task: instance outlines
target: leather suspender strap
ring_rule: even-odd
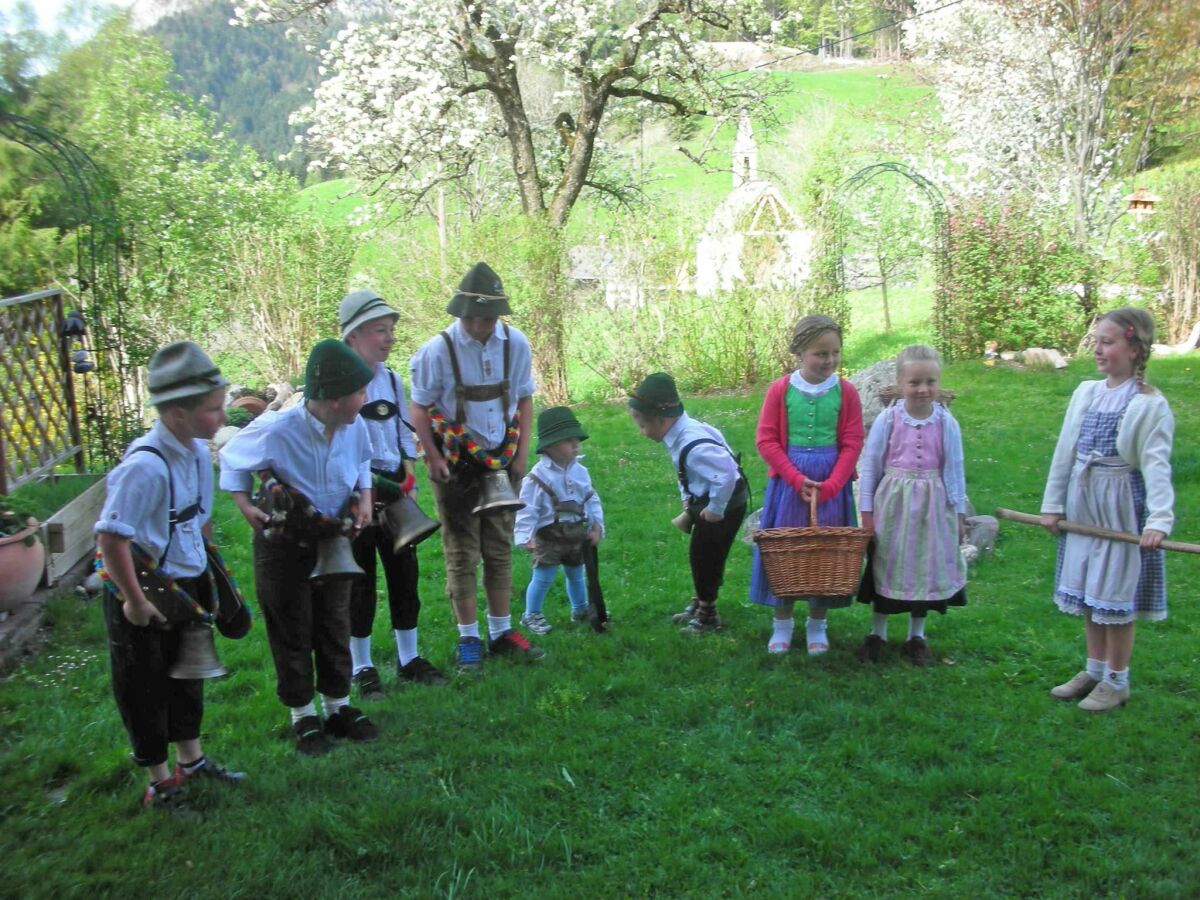
[[[198,501],[180,512],[176,508],[174,491],[170,465],[162,452],[155,447],[148,445],[140,445],[130,452],[148,452],[159,458],[166,468],[169,506],[168,513],[168,537],[163,552],[158,561],[157,567],[161,567],[166,558],[167,553],[178,523],[189,521],[202,511],[201,505]]]
[[[398,385],[395,374],[392,370],[387,369],[395,400],[397,409],[397,448],[402,462],[407,458],[403,446],[403,438],[402,427],[407,427],[411,432],[415,430],[411,424],[405,420],[400,410],[400,394]]]
[[[509,388],[510,348],[511,340],[507,323],[503,323],[505,337],[503,349],[503,368],[501,384],[501,400],[502,404],[501,415],[502,420],[506,420],[508,415],[507,411],[509,399]]]
[[[532,473],[527,473],[526,477],[548,494],[553,504],[557,505],[558,501],[558,497],[551,487],[536,475]]]
[[[448,351],[455,382],[456,408],[456,424],[464,424],[465,416],[465,389],[456,352],[452,340],[447,331],[443,330],[440,334],[444,341]]]

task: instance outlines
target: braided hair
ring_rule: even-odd
[[[1111,321],[1121,329],[1124,337],[1137,354],[1134,360],[1134,374],[1140,391],[1145,387],[1144,377],[1147,364],[1152,351],[1155,329],[1153,317],[1144,309],[1133,307],[1124,307],[1105,313],[1097,322]]]
[[[826,333],[831,332],[837,335],[839,342],[842,342],[842,328],[834,319],[824,315],[814,314],[802,317],[794,327],[789,349],[792,354],[799,355],[809,346]]]

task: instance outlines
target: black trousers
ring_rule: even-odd
[[[709,522],[696,515],[689,548],[689,559],[696,598],[703,603],[715,603],[723,581],[725,565],[732,545],[737,538],[746,512],[746,505],[744,501],[739,505],[726,508],[723,519],[716,522]]]
[[[385,530],[377,526],[371,526],[360,533],[352,545],[354,559],[367,575],[352,581],[350,608],[350,635],[359,639],[371,635],[375,615],[377,590],[376,557],[382,562],[386,583],[391,625],[394,630],[409,630],[417,627],[420,608],[418,587],[419,569],[416,547],[411,545],[396,553],[392,552],[392,540]]]
[[[287,541],[273,542],[256,535],[253,542],[255,584],[277,676],[277,697],[288,707],[302,707],[314,699],[314,670],[316,692],[336,698],[349,696],[351,681],[351,657],[349,649],[349,604],[351,580],[344,578],[321,583],[309,580],[317,555],[315,545],[304,547]]]
[[[108,637],[113,694],[132,747],[132,758],[140,767],[166,763],[168,754],[168,743],[199,739],[203,712],[203,681],[199,679],[182,680],[170,678],[167,673],[176,660],[179,652],[180,632],[176,629],[163,630],[153,626],[134,626],[124,617],[119,599],[106,589],[103,598],[103,610]],[[208,590],[208,578],[179,580],[180,586],[199,600],[198,590]]]

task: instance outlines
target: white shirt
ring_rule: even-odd
[[[240,431],[220,452],[220,486],[223,490],[252,492],[254,474],[269,468],[281,482],[303,494],[319,513],[330,516],[340,515],[353,488],[365,489],[371,487],[371,448],[364,419],[357,417],[351,425],[338,427],[331,441],[327,439],[327,428],[301,404],[279,412],[262,414]]]
[[[598,495],[594,492],[588,470],[576,460],[565,470],[544,454],[521,482],[520,499],[526,503],[525,507],[517,512],[514,527],[515,544],[524,545],[534,536],[537,530],[553,523],[555,519],[554,503],[549,494],[533,481],[529,476],[534,475],[547,485],[555,494],[559,501],[574,501],[583,503],[584,498],[591,494],[584,507],[584,519],[600,526],[601,536],[604,532],[603,513]],[[560,516],[560,521],[575,521],[575,516]]]
[[[676,471],[682,451],[692,441],[703,438],[716,439],[717,444],[706,443],[698,445],[691,450],[687,458],[687,491],[680,487],[681,497],[686,500],[689,494],[696,497],[709,496],[708,509],[714,513],[723,515],[740,477],[735,459],[719,430],[714,427],[693,419],[684,412],[667,432],[663,441],[669,452]]]
[[[214,489],[213,468],[206,442],[195,439],[184,445],[160,421],[156,421],[149,432],[131,443],[122,460],[107,476],[105,505],[93,530],[98,533],[111,533],[130,540],[157,560],[167,551],[161,567],[170,576],[176,578],[194,578],[207,570],[207,559],[201,529],[211,516]],[[188,521],[177,524],[168,544],[170,495],[167,478],[168,467],[177,513],[198,502],[201,511]],[[167,464],[150,452],[134,452],[134,448],[145,445],[157,448],[167,460]]]
[[[830,390],[840,382],[840,376],[835,372],[819,383],[814,384],[806,380],[798,369],[789,376],[789,384],[801,392],[814,398],[822,396]]]
[[[509,325],[506,338],[510,343],[509,380],[509,407],[502,410],[500,398],[490,401],[465,401],[465,425],[487,449],[494,448],[503,441],[509,420],[515,415],[518,401],[533,394],[535,386],[532,374],[532,353],[526,335]],[[410,359],[410,389],[413,402],[422,406],[435,406],[452,422],[457,413],[454,374],[445,342],[439,333],[428,341]],[[485,343],[474,340],[464,330],[460,320],[456,320],[447,330],[454,345],[464,385],[494,385],[503,381],[503,354],[506,327],[498,321],[495,330]]]
[[[409,412],[405,389],[401,377],[387,368],[382,362],[375,366],[375,373],[367,388],[367,406],[377,400],[387,400],[395,403],[400,414],[385,420],[363,419],[367,429],[372,455],[370,466],[381,471],[394,472],[399,470],[402,462],[401,451],[410,459],[415,459],[417,454],[413,433],[406,424]]]

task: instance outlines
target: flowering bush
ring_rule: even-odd
[[[950,241],[947,275],[936,304],[935,325],[941,347],[951,357],[968,357],[982,354],[986,341],[995,340],[1001,349],[1020,349],[1033,346],[1073,348],[1086,327],[1087,317],[1078,288],[1094,279],[1092,257],[1021,207],[973,200],[952,210],[949,223]]]

